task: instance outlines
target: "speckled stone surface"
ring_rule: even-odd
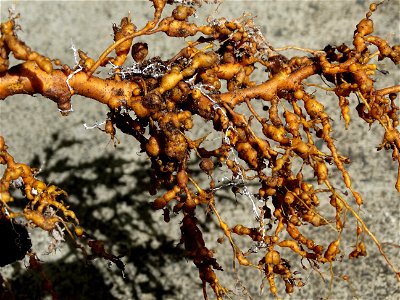
[[[98,130],[85,130],[83,124],[90,125],[104,120],[108,109],[81,97],[73,97],[73,112],[67,117],[61,117],[55,104],[41,97],[14,96],[0,103],[0,131],[17,161],[26,162],[43,169],[39,177],[56,184],[69,191],[71,204],[85,227],[105,242],[108,247],[125,256],[121,259],[127,264],[125,274],[101,260],[86,265],[79,253],[70,251],[68,244],[64,244],[56,253],[46,255],[49,239],[46,234],[31,231],[34,247],[63,299],[202,299],[201,285],[195,265],[179,256],[179,218],[172,218],[170,224],[164,224],[161,212],[152,212],[148,206],[149,195],[146,191],[148,162],[133,139],[116,133],[121,142],[115,150],[107,135]],[[71,66],[75,64],[71,43],[96,58],[112,41],[112,26],[130,11],[135,24],[142,26],[153,14],[148,1],[1,1],[1,21],[8,16],[7,9],[13,6],[21,15],[18,21],[22,28],[18,36],[32,48],[52,58],[58,58]],[[255,16],[254,20],[270,44],[276,47],[291,45],[320,49],[329,44],[350,43],[356,23],[366,14],[369,1],[231,1],[225,0],[213,16],[238,19],[245,10]],[[376,151],[383,134],[382,129],[375,125],[370,128],[359,120],[353,111],[351,127],[346,132],[339,117],[333,117],[334,136],[340,152],[351,157],[353,163],[348,167],[355,187],[363,195],[365,204],[360,213],[396,266],[400,265],[400,248],[391,245],[400,243],[400,197],[394,188],[396,165],[391,161],[390,154]],[[280,295],[289,299],[400,299],[400,285],[371,240],[366,237],[368,257],[350,261],[345,255],[342,262],[333,264],[334,277],[332,282],[328,266],[321,266],[322,278],[304,261],[307,270],[303,270],[299,264],[293,263],[293,269],[299,270],[306,285],[290,296]],[[206,229],[205,238],[226,271],[218,273],[222,283],[232,290],[231,299],[252,299],[271,299],[266,282],[265,291],[260,295],[261,275],[256,271],[232,271],[232,252],[228,243],[217,245],[216,221],[204,212],[199,218]],[[11,283],[17,294],[17,299],[45,299],[37,278],[21,264],[17,263],[0,269],[1,274]],[[393,0],[381,6],[373,18],[377,33],[399,45],[399,21],[400,1]],[[218,205],[221,215],[233,224],[240,222],[251,227],[254,223],[249,202],[245,197],[237,196],[238,203],[222,194]],[[161,35],[149,39],[139,38],[149,44],[149,55],[167,59],[186,41],[168,39]],[[343,236],[342,250],[346,255],[354,243],[355,221],[349,216],[349,232]],[[321,92],[320,99],[330,112],[338,114],[337,100]],[[399,83],[399,68],[390,68],[391,76],[377,75],[387,85]],[[196,22],[201,23],[216,9],[216,5],[205,5],[199,10]],[[315,241],[335,238],[336,233],[329,229],[321,229],[315,237]],[[385,61],[378,63],[378,68],[388,70],[390,64]],[[349,275],[350,281],[341,280],[342,275]],[[248,286],[247,295],[240,283]],[[330,208],[322,203],[321,210]],[[208,289],[210,300],[213,293]]]

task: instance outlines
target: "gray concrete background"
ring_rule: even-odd
[[[49,241],[48,236],[32,231],[35,249],[45,264],[46,271],[53,277],[56,288],[63,291],[62,299],[201,299],[202,295],[196,267],[173,252],[179,241],[179,218],[173,218],[168,225],[163,222],[161,212],[152,213],[146,204],[149,199],[145,186],[147,161],[144,154],[137,153],[138,145],[134,140],[117,133],[121,143],[115,150],[109,141],[109,137],[98,130],[85,130],[82,125],[104,120],[107,109],[92,101],[78,97],[73,98],[74,112],[67,117],[61,117],[54,103],[41,97],[14,96],[0,103],[0,131],[18,161],[30,163],[34,166],[43,166],[42,178],[57,184],[69,192],[71,204],[88,230],[106,241],[106,245],[118,253],[126,254],[123,259],[127,266],[125,277],[114,267],[100,260],[86,266],[79,254],[65,244],[55,254],[45,255]],[[18,34],[30,47],[52,58],[60,58],[65,64],[74,65],[71,43],[96,58],[112,41],[112,23],[116,23],[130,11],[135,23],[140,27],[153,13],[148,1],[1,1],[1,19],[8,17],[7,9],[13,5],[21,15],[19,22],[23,30]],[[218,15],[236,19],[245,11],[257,16],[255,22],[273,47],[294,45],[320,49],[329,44],[350,43],[355,26],[368,9],[369,1],[226,1],[220,5]],[[382,130],[375,125],[370,129],[352,113],[352,122],[348,132],[341,129],[343,124],[339,118],[334,119],[335,138],[341,152],[354,160],[349,168],[355,187],[361,192],[365,202],[361,215],[384,246],[390,258],[399,266],[400,249],[389,244],[400,244],[399,197],[394,188],[396,165],[390,160],[390,153],[375,152],[382,138]],[[399,284],[370,239],[366,238],[368,257],[353,261],[344,257],[342,262],[334,264],[335,277],[332,283],[332,291],[329,296],[330,275],[328,266],[323,266],[324,280],[309,268],[301,272],[306,285],[287,299],[353,299],[396,299],[400,297]],[[264,294],[258,295],[262,276],[253,270],[231,272],[231,250],[228,244],[218,245],[215,240],[216,224],[211,216],[198,214],[206,230],[205,237],[226,271],[218,273],[223,284],[236,292],[230,294],[232,299],[248,299],[237,281],[237,277],[247,286],[252,299],[271,299],[266,283]],[[18,291],[18,299],[43,299],[37,278],[20,263],[0,269]],[[394,43],[399,43],[399,21],[400,1],[392,1],[383,4],[374,15],[376,32]],[[239,205],[221,195],[220,210],[224,218],[253,226],[249,205],[244,197],[238,197]],[[159,36],[149,40],[150,54],[168,58],[184,43]],[[391,76],[378,75],[379,80],[388,84],[399,83],[399,70],[383,60],[377,67],[391,71]],[[354,220],[349,220],[349,234],[343,238],[343,248],[347,255],[354,240]],[[198,12],[198,24],[215,9],[216,5],[204,5]],[[337,100],[322,94],[322,99],[330,111],[336,111]],[[332,238],[333,233],[323,229],[317,239]],[[344,275],[350,275],[349,283],[339,279]]]

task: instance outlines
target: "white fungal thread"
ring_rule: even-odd
[[[89,126],[85,123],[83,125],[86,130],[90,129],[99,128],[107,122],[105,121],[104,121],[100,123],[99,124],[96,120],[94,124],[95,125]]]
[[[38,195],[38,191],[34,188],[31,189],[31,194],[35,196]]]
[[[71,94],[72,92],[73,94],[73,89],[70,85],[69,81],[74,75],[83,70],[83,68],[79,63],[79,56],[78,51],[73,42],[71,38],[71,49],[73,50],[75,63],[75,68],[77,68],[73,73],[69,74],[66,80],[66,83]],[[71,112],[73,111],[72,106],[70,110],[58,110],[61,112]]]

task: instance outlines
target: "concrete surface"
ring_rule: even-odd
[[[202,299],[201,287],[195,266],[181,257],[175,247],[179,241],[179,219],[174,217],[168,225],[163,222],[161,212],[152,212],[147,205],[148,200],[146,170],[150,166],[144,155],[137,153],[138,145],[134,140],[117,133],[121,143],[115,150],[108,136],[97,130],[85,130],[82,124],[105,120],[106,108],[78,96],[73,99],[74,112],[67,117],[61,117],[55,104],[41,97],[14,96],[0,103],[0,130],[16,159],[43,168],[40,177],[67,190],[71,196],[70,202],[85,227],[99,238],[104,239],[107,246],[115,252],[123,254],[127,268],[124,275],[114,266],[100,260],[86,265],[80,254],[65,244],[55,254],[45,255],[49,241],[48,237],[35,231],[31,232],[34,246],[58,290],[62,291],[62,299]],[[148,1],[1,1],[1,21],[8,16],[7,8],[14,6],[21,15],[19,22],[23,30],[18,34],[30,47],[52,58],[60,58],[65,64],[74,65],[71,43],[96,58],[112,41],[112,23],[116,23],[130,11],[135,23],[140,26],[151,16],[152,10]],[[226,1],[219,6],[218,16],[236,18],[246,11],[256,16],[255,22],[273,47],[293,45],[321,49],[328,44],[348,43],[357,22],[364,17],[369,1]],[[365,202],[361,215],[381,242],[396,266],[400,264],[399,248],[390,244],[400,244],[399,208],[400,198],[394,188],[396,165],[390,160],[390,154],[376,151],[382,137],[382,130],[375,125],[370,129],[353,114],[350,129],[344,132],[341,119],[334,123],[334,136],[341,152],[352,157],[353,163],[349,168],[355,187],[361,192]],[[291,296],[283,296],[289,299],[400,299],[399,283],[370,239],[366,238],[368,257],[349,262],[346,255],[341,263],[335,263],[331,294],[329,269],[326,265],[321,269],[324,279],[310,269],[304,270],[297,266],[306,285]],[[198,214],[206,230],[205,238],[224,267],[225,272],[218,272],[223,284],[236,292],[230,294],[232,299],[249,299],[238,283],[244,283],[253,299],[270,299],[267,283],[263,295],[258,294],[262,276],[253,270],[233,272],[231,265],[231,250],[228,244],[218,245],[215,240],[216,224],[212,216]],[[37,276],[25,268],[23,263],[16,263],[0,270],[12,285],[19,299],[44,299]],[[376,22],[376,33],[388,38],[395,43],[399,43],[399,21],[400,1],[393,0],[381,6],[373,18]],[[238,204],[221,196],[220,211],[225,218],[251,225],[252,219],[248,200],[238,196]],[[184,41],[173,42],[163,37],[159,36],[148,41],[151,55],[159,55],[163,58],[170,57]],[[343,248],[347,253],[354,241],[354,220],[349,219],[349,234],[344,237]],[[399,81],[399,70],[392,67],[390,76],[379,75],[379,79],[391,85]],[[214,11],[216,5],[204,5],[199,11],[197,22]],[[321,95],[332,110],[336,110],[337,100]],[[317,239],[332,238],[332,232],[323,229]],[[384,61],[377,65],[382,69],[388,69],[390,64]],[[351,279],[346,282],[339,278],[346,274]],[[209,289],[210,300],[214,296]]]

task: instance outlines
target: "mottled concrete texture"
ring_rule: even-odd
[[[73,99],[74,112],[67,117],[61,117],[54,103],[41,97],[16,96],[0,102],[0,130],[16,159],[44,169],[40,177],[67,190],[71,196],[71,205],[88,230],[106,242],[106,246],[123,255],[127,266],[124,278],[116,267],[101,260],[88,264],[65,243],[55,254],[45,255],[49,241],[47,236],[32,230],[34,247],[58,290],[62,293],[61,299],[202,299],[201,285],[194,264],[181,258],[175,248],[179,241],[179,219],[174,217],[168,225],[163,222],[161,212],[151,212],[147,203],[150,198],[146,191],[148,162],[133,139],[116,133],[121,142],[115,150],[108,136],[97,130],[85,130],[82,125],[104,120],[107,109],[95,102],[79,97]],[[30,47],[52,58],[60,58],[65,64],[74,65],[71,43],[96,58],[112,41],[112,23],[116,23],[130,11],[135,23],[140,27],[152,16],[152,10],[148,1],[13,1],[1,1],[1,19],[8,17],[7,9],[13,5],[21,15],[18,21],[22,28],[19,35]],[[329,44],[350,43],[356,23],[366,14],[369,1],[230,1],[226,0],[215,15],[236,18],[246,11],[256,16],[255,22],[271,44],[276,47],[291,45],[320,49]],[[394,188],[396,168],[388,153],[375,151],[382,138],[382,130],[376,124],[370,128],[352,112],[353,121],[348,131],[343,130],[343,121],[334,117],[334,136],[341,152],[350,156],[353,162],[349,168],[355,187],[364,196],[365,204],[360,213],[382,244],[383,248],[396,265],[400,264],[399,248],[391,244],[400,244],[399,211],[400,198]],[[286,299],[400,299],[399,283],[371,240],[366,236],[368,257],[353,261],[344,256],[343,261],[333,264],[334,277],[332,283],[328,265],[321,267],[323,279],[303,261],[308,270],[303,270],[299,264],[293,263],[293,269],[299,270],[306,285]],[[199,218],[206,229],[205,238],[224,267],[225,272],[218,272],[223,284],[232,289],[231,299],[250,299],[239,283],[245,284],[252,299],[271,299],[266,283],[265,291],[260,295],[261,274],[253,270],[232,272],[231,249],[227,241],[222,245],[216,244],[216,220],[204,210],[204,215],[199,211]],[[44,299],[38,279],[21,264],[16,263],[0,270],[13,286],[18,299]],[[399,43],[399,21],[400,1],[392,0],[381,6],[373,18],[376,22],[376,32],[394,43]],[[222,194],[217,204],[222,216],[234,224],[240,222],[251,227],[254,223],[248,199],[238,195],[238,204]],[[169,58],[184,41],[168,39],[159,35],[148,40],[151,55]],[[347,254],[354,243],[355,221],[348,215],[349,232],[343,236],[342,250]],[[331,112],[338,114],[337,100],[321,92],[321,99]],[[378,75],[380,80],[389,84],[399,83],[399,69],[392,68],[390,76]],[[215,10],[216,5],[204,6],[199,10],[197,22],[205,22],[204,18]],[[329,228],[319,230],[316,240],[333,239],[336,233]],[[385,61],[377,63],[379,69],[388,69],[390,64]],[[346,274],[351,279],[346,282],[340,278]]]

